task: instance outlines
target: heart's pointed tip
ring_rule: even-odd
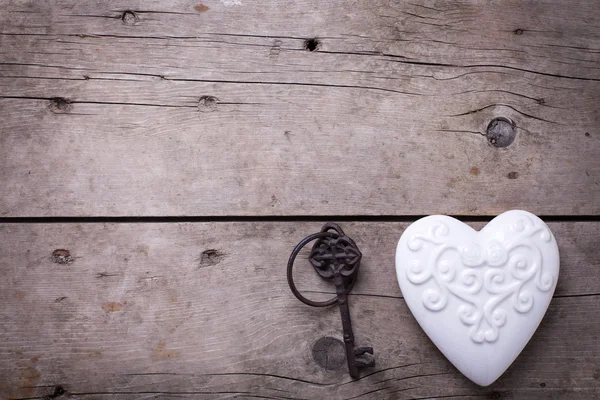
[[[478,367],[474,368],[458,363],[453,363],[460,373],[461,373],[467,378],[479,386],[484,387],[490,386],[500,378],[506,370],[510,363],[504,367],[499,364],[491,364],[483,360],[481,360],[477,363]]]
[[[478,378],[472,377],[468,377],[469,379],[478,385],[482,387],[486,387],[489,386],[495,382],[499,377],[490,378],[488,377],[483,378],[479,377]]]

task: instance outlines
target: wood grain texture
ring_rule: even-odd
[[[457,372],[421,331],[406,306],[397,287],[393,262],[396,240],[408,223],[347,222],[343,227],[356,240],[364,255],[360,278],[350,299],[357,344],[374,346],[377,366],[352,383],[344,368],[329,372],[312,361],[311,346],[323,336],[341,337],[338,308],[313,309],[293,298],[285,279],[285,266],[289,252],[302,237],[321,228],[319,222],[241,222],[233,223],[96,224],[0,224],[0,342],[0,399],[42,398],[61,386],[70,399],[228,398],[327,399],[590,399],[600,397],[600,321],[597,317],[600,305],[600,262],[597,255],[598,222],[562,222],[549,224],[560,245],[561,273],[556,294],[538,331],[514,364],[493,386],[480,389]],[[319,280],[306,262],[305,252],[296,265],[296,281],[306,291],[331,293],[331,287]],[[484,224],[470,223],[478,229]]]
[[[0,203],[1,217],[202,215],[206,216],[265,215],[419,215],[435,213],[462,215],[494,215],[511,208],[522,208],[541,215],[597,215],[600,211],[600,130],[600,10],[595,1],[433,1],[403,2],[362,0],[353,2],[212,0],[208,1],[106,1],[84,2],[61,0],[50,3],[34,1],[1,1],[0,25],[0,177],[4,190]],[[499,149],[489,144],[484,135],[489,122],[500,115],[516,122],[517,138],[511,146]],[[318,38],[316,51],[305,50],[305,39]]]

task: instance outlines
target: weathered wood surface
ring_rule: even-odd
[[[294,298],[286,285],[285,266],[290,249],[305,235],[320,228],[320,222],[225,222],[218,223],[136,224],[0,224],[0,346],[0,399],[42,398],[61,386],[72,399],[225,398],[322,399],[442,399],[591,399],[600,397],[600,283],[597,239],[600,233],[599,222],[558,222],[549,224],[560,244],[561,274],[554,299],[536,335],[510,369],[492,387],[479,388],[455,370],[422,332],[405,305],[396,283],[393,263],[396,240],[409,223],[348,222],[343,225],[347,233],[356,239],[364,255],[360,277],[350,301],[358,343],[375,347],[377,367],[352,383],[344,368],[328,371],[317,365],[310,354],[313,343],[323,336],[341,337],[338,308],[316,309],[304,305]],[[319,280],[303,257],[298,259],[296,280],[306,290],[331,292],[331,288]],[[69,250],[72,259],[51,256],[56,249]],[[478,229],[483,223],[470,223]]]
[[[600,9],[596,1],[314,1],[243,0],[151,1],[0,0],[0,218],[36,217],[145,216],[272,216],[287,215],[406,216],[436,213],[482,216],[520,207],[541,215],[580,216],[581,222],[559,216],[550,223],[561,250],[561,275],[555,297],[534,339],[505,374],[489,388],[479,388],[456,371],[423,334],[406,307],[396,283],[393,262],[396,241],[408,222],[345,222],[344,227],[364,252],[361,277],[350,300],[358,343],[375,347],[377,367],[351,383],[344,367],[326,370],[314,361],[311,347],[323,336],[341,337],[338,309],[312,309],[295,300],[287,286],[284,269],[290,251],[300,238],[320,228],[321,222],[261,221],[174,223],[7,223],[0,226],[0,399],[62,398],[83,399],[212,398],[359,399],[585,399],[600,398],[600,261],[597,248],[600,206]],[[516,142],[505,148],[492,147],[484,133],[494,117],[506,117],[516,122]],[[308,266],[298,263],[297,282],[315,298],[333,293]]]
[[[600,130],[600,9],[596,1],[431,1],[403,2],[362,0],[353,2],[213,0],[202,1],[5,1],[0,2],[0,164],[0,217],[80,216],[241,215],[419,215],[435,213],[462,215],[493,215],[513,207],[545,215],[597,215],[600,211]],[[489,120],[502,115],[517,123],[517,139],[511,146],[500,149],[489,144],[484,136]],[[319,38],[316,51],[305,51],[305,38]]]

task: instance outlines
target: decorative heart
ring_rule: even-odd
[[[497,216],[479,232],[454,218],[438,215],[425,217],[411,224],[402,235],[397,246],[396,267],[398,281],[406,303],[421,327],[443,354],[467,377],[481,386],[490,385],[507,369],[525,346],[537,328],[548,307],[555,289],[559,273],[559,253],[555,239],[547,226],[540,218],[526,211],[512,210]]]

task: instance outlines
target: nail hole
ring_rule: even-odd
[[[218,98],[214,96],[210,96],[204,95],[206,96],[202,96],[199,98],[198,107],[199,111],[204,112],[212,112],[216,110],[219,102]]]
[[[137,18],[136,14],[132,11],[128,10],[123,13],[121,18],[124,24],[129,25],[133,25],[136,23],[137,19]]]
[[[69,250],[65,249],[57,249],[53,251],[52,255],[52,259],[54,263],[61,264],[71,264],[74,260],[74,259],[71,255]]]
[[[515,123],[511,120],[507,118],[503,117],[494,118],[488,125],[486,137],[491,144],[496,147],[506,147],[513,143],[516,135],[516,128]]]
[[[517,35],[522,35],[524,32],[524,30],[522,29],[517,29],[513,32]]]
[[[545,388],[546,387],[546,383],[542,382],[541,384],[540,382],[540,387]]]
[[[215,249],[209,249],[202,252],[200,257],[199,268],[217,265],[219,263],[225,258],[225,253],[219,250]]]
[[[340,370],[346,361],[345,346],[340,340],[332,337],[322,337],[313,344],[312,351],[312,356],[316,363],[327,370],[331,371]]]
[[[53,393],[45,397],[47,399],[55,399],[65,394],[66,392],[64,388],[62,386],[58,385],[55,388]]]
[[[67,99],[62,97],[55,97],[50,99],[50,102],[49,107],[51,111],[58,114],[63,113],[67,113],[71,108],[71,104],[70,100]]]
[[[513,180],[518,178],[518,172],[510,172],[511,173],[508,173],[507,177],[509,178],[507,179],[511,179]]]
[[[318,49],[320,45],[321,44],[319,40],[315,38],[308,38],[310,39],[306,39],[304,43],[304,48],[309,51],[314,51]]]
[[[589,132],[585,132],[585,136],[588,137],[590,137],[591,136]]]
[[[510,396],[505,392],[494,391],[490,394],[490,398],[493,399],[498,400],[506,398],[512,396]]]

